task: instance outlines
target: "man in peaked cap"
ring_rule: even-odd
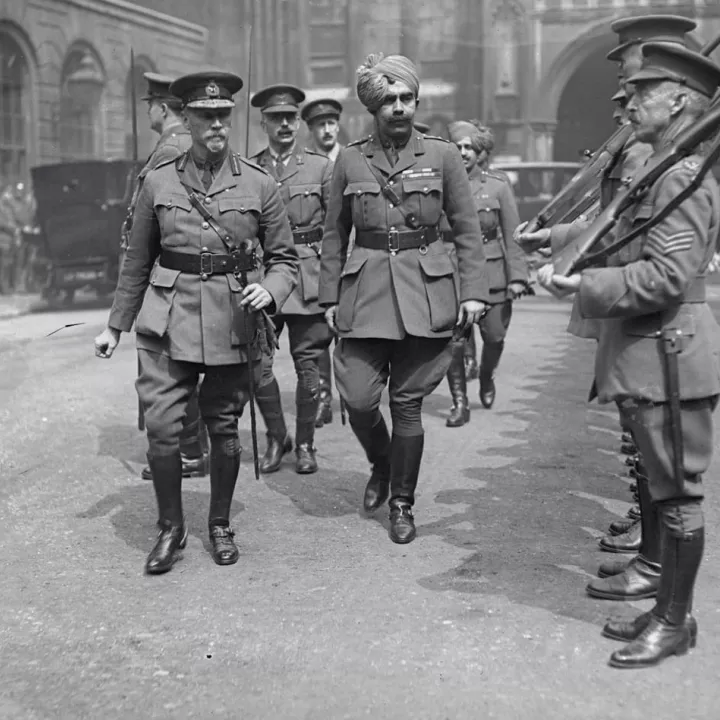
[[[343,108],[340,102],[331,98],[321,98],[305,104],[301,112],[301,117],[306,123],[313,137],[314,149],[325,156],[334,164],[342,145],[337,141],[340,128],[339,123]],[[321,353],[318,361],[319,373],[319,397],[315,424],[317,429],[332,422],[332,365],[328,346]]]
[[[139,173],[122,232],[122,252],[126,251],[132,225],[133,215],[144,179],[149,172],[165,162],[175,159],[191,147],[191,136],[184,126],[181,111],[181,101],[169,91],[173,78],[161,74],[149,72],[144,74],[147,85],[147,92],[141,99],[148,103],[148,115],[151,129],[160,136],[148,160]],[[180,440],[184,477],[203,476],[207,473],[207,442],[206,431],[198,406],[198,396],[197,392],[191,396],[183,423],[183,428]],[[152,479],[150,467],[146,465],[141,474],[142,478],[148,480]]]
[[[314,443],[316,418],[319,401],[319,358],[331,341],[331,334],[324,320],[323,310],[318,303],[318,287],[320,268],[320,253],[333,164],[321,154],[296,146],[300,117],[299,106],[305,98],[304,91],[290,85],[273,85],[258,92],[252,99],[252,105],[262,110],[262,127],[268,137],[268,146],[252,158],[272,176],[287,210],[295,244],[300,260],[300,269],[298,285],[274,318],[277,334],[287,325],[291,353],[297,377],[296,406],[295,469],[298,474],[311,474],[318,470]],[[261,462],[261,472],[272,473],[279,469],[284,455],[292,449],[293,444],[288,432],[281,403],[279,386],[273,372],[272,358],[266,358],[256,399],[267,428],[267,450]]]
[[[144,409],[149,448],[148,459],[158,504],[159,537],[146,562],[147,574],[169,572],[186,542],[187,530],[182,505],[182,461],[179,440],[189,400],[196,390],[200,374],[204,375],[198,403],[210,437],[210,503],[208,522],[213,561],[222,566],[236,563],[239,555],[229,521],[241,455],[237,425],[248,390],[251,371],[259,379],[262,355],[272,350],[271,320],[265,314],[282,305],[296,283],[298,260],[286,213],[275,183],[261,168],[231,151],[228,143],[234,94],[242,87],[242,80],[234,74],[211,70],[180,77],[169,88],[182,101],[184,124],[191,134],[192,147],[176,159],[165,162],[147,174],[138,199],[130,241],[106,329],[95,341],[96,356],[110,358],[122,334],[135,326],[140,372],[136,387]],[[263,258],[264,274],[257,265],[257,255]]]
[[[390,503],[390,540],[400,544],[412,542],[416,535],[413,508],[424,448],[423,401],[443,379],[451,359],[450,341],[456,325],[463,330],[479,320],[489,298],[480,228],[472,200],[468,178],[457,149],[448,142],[419,134],[413,126],[421,86],[416,67],[406,56],[370,55],[358,70],[357,96],[373,117],[374,133],[368,138],[348,145],[339,155],[335,165],[330,206],[326,218],[321,267],[320,302],[326,309],[327,322],[341,336],[334,353],[336,383],[348,409],[349,422],[372,468],[363,499],[363,509],[369,514]],[[457,253],[459,294],[456,290],[455,267],[444,247],[438,225],[445,216]],[[389,385],[392,436],[379,407],[384,386]],[[350,250],[350,235],[355,231],[355,242]]]
[[[660,517],[662,537],[659,587],[655,607],[630,622],[609,622],[602,631],[605,636],[629,643],[610,658],[613,667],[630,668],[653,666],[669,656],[685,654],[696,642],[697,624],[691,614],[692,595],[704,547],[703,489],[702,476],[710,464],[713,447],[713,414],[720,391],[720,370],[715,352],[720,330],[705,300],[705,276],[714,252],[720,221],[720,194],[715,180],[709,172],[682,203],[676,200],[693,187],[702,158],[696,154],[678,162],[657,180],[647,195],[621,215],[609,241],[625,235],[631,228],[663,211],[664,215],[621,252],[608,258],[606,267],[588,269],[567,277],[554,275],[552,265],[541,268],[538,277],[543,285],[557,294],[577,293],[582,316],[602,319],[595,368],[597,390],[600,403],[615,402],[641,453],[648,476],[650,498]],[[667,141],[693,125],[706,113],[720,84],[720,68],[707,58],[676,43],[643,43],[643,68],[627,79],[636,88],[626,107],[638,141],[650,144],[654,150],[648,162],[667,148]],[[679,428],[681,442],[667,441],[675,436],[670,427]]]

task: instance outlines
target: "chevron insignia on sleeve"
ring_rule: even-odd
[[[667,255],[688,250],[691,248],[694,238],[694,233],[689,230],[667,235],[658,231],[654,230],[649,233],[649,240],[656,248],[661,253]]]

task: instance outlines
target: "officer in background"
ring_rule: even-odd
[[[323,244],[320,297],[330,327],[341,336],[334,354],[337,388],[347,406],[350,423],[373,469],[362,501],[366,513],[379,509],[390,495],[390,539],[398,544],[412,542],[416,533],[412,512],[424,446],[422,400],[441,382],[450,362],[450,339],[457,324],[463,328],[479,320],[488,295],[480,230],[467,176],[456,148],[442,139],[423,136],[412,128],[420,90],[416,66],[405,56],[370,55],[358,71],[357,94],[374,119],[374,134],[341,150],[336,162]],[[444,248],[437,227],[444,213],[454,234],[459,268],[459,302],[456,293],[453,263]],[[379,408],[383,388],[389,383],[392,438]],[[353,248],[348,257],[350,234],[356,232]]]
[[[306,123],[313,138],[314,149],[325,156],[334,163],[342,147],[338,140],[340,128],[340,120],[343,107],[338,101],[330,98],[321,98],[306,104],[302,109],[301,116]],[[318,364],[319,376],[319,399],[315,425],[317,429],[332,422],[332,370],[329,346],[320,353]]]
[[[581,316],[601,319],[595,374],[599,402],[615,402],[641,453],[647,469],[651,499],[660,512],[663,536],[659,587],[654,608],[631,622],[609,622],[602,631],[606,636],[629,643],[610,657],[612,667],[632,668],[652,666],[669,656],[685,654],[696,643],[697,625],[691,613],[693,591],[704,548],[703,488],[702,476],[710,464],[713,448],[713,414],[720,391],[720,369],[716,352],[720,331],[705,298],[705,274],[713,256],[720,222],[720,194],[715,180],[709,172],[689,196],[676,202],[694,183],[703,158],[697,154],[678,162],[662,176],[638,202],[621,215],[609,241],[625,236],[630,230],[661,212],[665,215],[623,249],[608,258],[606,267],[588,269],[567,277],[555,275],[551,264],[539,270],[538,281],[555,294],[578,293]],[[710,60],[675,43],[643,43],[643,68],[627,80],[635,86],[627,108],[638,141],[652,144],[650,162],[707,111],[720,83],[720,68]]]
[[[132,219],[140,192],[145,178],[150,171],[169,161],[174,160],[189,149],[192,143],[190,134],[183,124],[181,108],[181,101],[170,93],[172,78],[156,73],[149,72],[144,74],[147,85],[147,92],[141,99],[147,102],[150,128],[160,136],[145,165],[139,172],[125,223],[121,234],[122,240],[122,253],[126,252],[132,225]],[[200,416],[197,391],[190,398],[187,413],[184,419],[180,442],[184,477],[203,476],[207,473],[207,432]],[[141,474],[142,479],[152,480],[151,468],[146,465]]]
[[[496,393],[494,374],[501,358],[512,314],[512,301],[526,291],[528,286],[528,269],[524,253],[513,234],[519,223],[519,214],[511,186],[506,176],[489,169],[490,156],[494,148],[494,137],[491,130],[475,121],[467,122],[460,121],[449,125],[450,140],[458,147],[469,178],[474,204],[482,231],[490,295],[490,309],[478,323],[483,343],[479,373],[481,402],[485,408],[492,408]],[[446,425],[452,427],[462,426],[469,419],[464,360],[465,350],[463,342],[455,346],[448,377],[453,400],[453,409]]]
[[[181,77],[170,85],[171,92],[182,100],[184,122],[192,137],[191,150],[147,173],[137,203],[131,235],[106,329],[95,341],[97,356],[109,359],[118,344],[121,332],[129,332],[135,323],[140,372],[136,387],[144,409],[149,446],[148,459],[158,503],[160,533],[146,563],[146,572],[156,574],[170,571],[188,535],[181,500],[182,464],[179,441],[188,404],[203,373],[198,405],[210,435],[210,506],[208,520],[213,559],[220,565],[235,564],[239,555],[228,520],[240,463],[238,420],[248,389],[250,371],[260,380],[262,350],[268,351],[266,315],[283,305],[296,282],[298,260],[285,209],[274,181],[259,167],[231,151],[228,141],[235,95],[243,81],[233,73],[211,70]],[[256,264],[256,253],[262,253],[265,271],[263,276]]]
[[[318,470],[314,444],[315,425],[318,405],[318,358],[331,342],[331,335],[318,302],[321,246],[333,164],[324,156],[306,149],[298,149],[296,142],[300,119],[299,106],[306,97],[301,89],[287,85],[273,85],[253,95],[251,105],[262,110],[262,127],[268,137],[268,146],[252,158],[273,177],[286,208],[300,262],[299,283],[274,320],[278,334],[287,326],[291,353],[297,377],[296,406],[295,469],[298,474],[311,474]],[[271,357],[264,362],[263,376],[256,395],[257,403],[266,424],[268,444],[259,468],[264,474],[279,470],[283,456],[292,449],[292,441],[288,433],[281,402],[279,385],[274,375]]]

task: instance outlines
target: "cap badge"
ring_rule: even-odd
[[[217,84],[212,80],[206,87],[205,91],[209,98],[215,98],[219,97],[220,93],[220,89]]]

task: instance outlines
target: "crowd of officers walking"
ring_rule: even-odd
[[[553,254],[584,231],[586,220],[529,234],[521,227],[509,178],[488,167],[494,144],[491,130],[474,120],[451,123],[448,141],[429,135],[415,120],[420,83],[414,64],[403,56],[370,55],[357,74],[357,96],[375,120],[372,135],[342,148],[337,144],[342,105],[328,98],[306,103],[302,89],[276,84],[253,94],[250,105],[260,114],[268,146],[248,160],[228,145],[234,97],[244,83],[234,74],[211,69],[174,79],[148,73],[148,116],[160,139],[139,178],[124,235],[124,259],[107,328],[94,342],[98,357],[110,358],[123,332],[137,332],[139,394],[149,445],[144,477],[153,481],[159,510],[159,535],[145,566],[150,575],[170,571],[188,537],[181,499],[182,477],[210,474],[211,495],[208,521],[213,560],[222,566],[237,562],[239,556],[230,522],[230,507],[240,466],[238,420],[248,403],[260,411],[268,439],[258,468],[265,474],[278,471],[293,450],[296,473],[316,473],[315,430],[332,421],[332,374],[344,413],[372,468],[363,497],[363,511],[373,513],[389,502],[391,541],[409,544],[416,536],[413,508],[424,446],[422,401],[447,378],[452,401],[447,427],[459,427],[470,420],[467,382],[478,377],[481,405],[491,409],[496,396],[495,377],[516,299],[529,291],[526,248],[544,245],[550,261],[538,274],[542,285],[558,296],[577,293],[570,332],[598,340],[595,390],[601,402],[617,402],[639,503],[626,523],[613,524],[603,549],[639,553],[630,563],[604,565],[587,592],[610,599],[658,597],[656,607],[629,623],[608,623],[604,635],[628,643],[610,659],[616,667],[645,667],[694,646],[697,628],[689,606],[703,544],[701,476],[711,461],[712,413],[720,387],[720,376],[710,348],[717,328],[704,300],[702,279],[714,252],[720,213],[720,194],[710,177],[688,201],[603,268],[564,277],[553,273]],[[643,16],[614,23],[620,44],[608,58],[620,67],[619,122],[632,122],[636,134],[603,179],[603,207],[628,177],[651,161],[676,126],[693,123],[720,85],[720,68],[685,46],[685,35],[695,23],[675,16]],[[656,336],[669,311],[688,320],[691,359],[680,352],[685,483],[672,482],[672,454],[663,443],[669,420]],[[650,199],[624,215],[619,223],[630,228],[686,188],[699,161],[694,156],[677,164],[657,182]],[[288,426],[272,359],[280,336],[286,329],[296,376],[294,438]],[[314,149],[300,148],[296,139],[303,120],[314,139]],[[389,392],[390,424],[379,408],[384,388]],[[479,367],[474,342],[476,324],[482,339]]]
[[[37,248],[31,241],[35,228],[35,219],[36,205],[32,191],[22,182],[8,184],[0,194],[0,294],[6,295],[18,292],[26,292],[31,290],[31,280],[32,266]]]

